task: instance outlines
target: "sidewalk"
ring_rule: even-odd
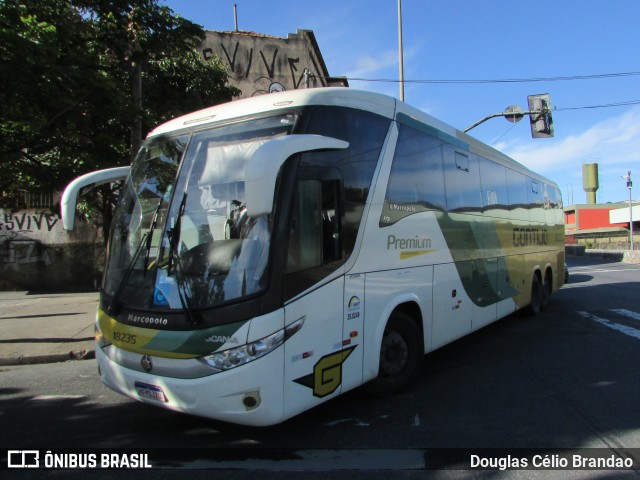
[[[69,360],[94,358],[94,324],[99,292],[54,294],[32,294],[28,292],[0,292],[0,366],[60,362]]]

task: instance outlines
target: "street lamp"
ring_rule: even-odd
[[[633,237],[633,219],[632,196],[632,188],[631,171],[628,171],[628,173],[626,176],[622,176],[622,178],[627,180],[626,185],[629,191],[629,211],[630,233],[630,250],[632,251],[634,250]]]

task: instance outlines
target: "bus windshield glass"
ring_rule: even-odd
[[[296,118],[289,113],[214,127],[188,135],[150,138],[132,164],[131,175],[122,192],[114,217],[109,257],[103,289],[111,304],[111,308],[122,306],[137,308],[180,309],[205,308],[239,300],[265,289],[271,233],[271,214],[250,218],[246,214],[244,179],[248,160],[260,145],[275,137],[292,133]]]

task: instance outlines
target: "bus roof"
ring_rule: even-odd
[[[325,87],[286,91],[237,100],[207,108],[178,117],[158,126],[149,133],[148,137],[163,135],[187,129],[197,128],[205,125],[284,108],[309,105],[331,105],[349,107],[369,111],[391,119],[396,119],[398,114],[403,114],[418,122],[436,129],[455,139],[471,152],[497,162],[557,187],[555,183],[536,173],[501,152],[428,114],[392,97],[374,92],[342,87]]]
[[[165,134],[175,131],[204,125],[211,123],[284,108],[293,108],[297,106],[314,105],[333,105],[351,107],[370,111],[389,118],[393,118],[396,106],[396,100],[392,97],[365,91],[341,87],[318,88],[294,90],[262,95],[238,100],[197,111],[172,120],[155,128],[148,136],[153,136]]]

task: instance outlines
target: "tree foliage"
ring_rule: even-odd
[[[184,113],[233,99],[240,92],[227,84],[227,73],[218,58],[205,62],[197,50],[205,34],[201,27],[179,16],[155,0],[1,0],[0,5],[0,146],[0,206],[12,206],[16,190],[60,190],[72,179],[89,171],[128,164],[131,159],[131,145],[136,145],[141,135],[163,121]],[[112,195],[110,191],[101,188],[103,195]],[[111,201],[103,198],[104,206]]]

